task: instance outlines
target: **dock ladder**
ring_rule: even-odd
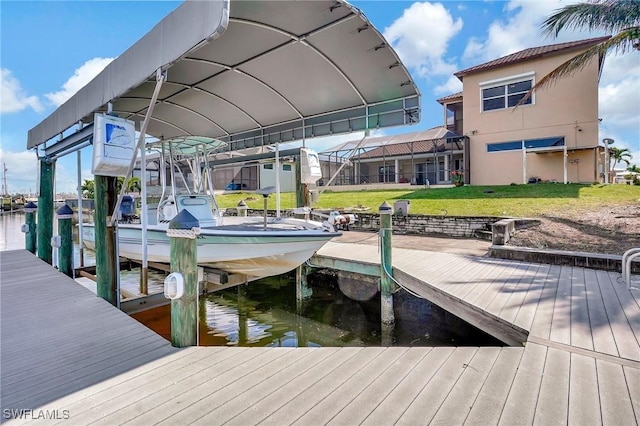
[[[631,267],[632,263],[636,258],[640,258],[640,248],[631,248],[624,253],[622,257],[622,263],[621,261],[622,271],[622,278],[625,283],[630,290],[631,286]]]

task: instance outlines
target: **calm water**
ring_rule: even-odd
[[[416,298],[401,290],[394,295],[396,323],[392,330],[382,331],[380,320],[380,300],[378,295],[369,300],[355,301],[344,295],[340,289],[342,279],[335,274],[315,273],[308,276],[308,284],[314,294],[302,303],[296,303],[296,286],[294,274],[272,277],[200,297],[199,304],[199,339],[201,345],[212,346],[460,346],[503,345],[499,341],[425,300]],[[23,214],[2,214],[1,221],[0,251],[24,248],[24,234],[19,230],[25,219]],[[170,309],[168,305],[133,315],[138,320],[165,337],[170,339]],[[139,268],[121,272],[121,285],[135,286],[139,281]],[[150,288],[160,286],[165,275],[149,271]],[[85,249],[85,265],[95,264],[93,253]],[[80,265],[76,240],[75,253],[75,265]],[[362,281],[361,286],[372,285]]]
[[[25,249],[25,234],[21,232],[21,227],[25,222],[25,213],[4,213],[0,215],[0,228],[2,231],[0,234],[0,251],[21,249]],[[121,287],[129,289],[137,289],[140,279],[140,268],[133,268],[130,270],[121,270]],[[150,290],[152,287],[158,288],[162,285],[164,278],[164,274],[153,271],[149,271],[148,278]],[[80,267],[80,254],[77,228],[74,227],[74,267]],[[83,250],[84,266],[95,266],[95,255],[93,251],[87,249]],[[57,221],[54,217],[53,234],[57,236]],[[53,256],[54,264],[57,264],[57,257],[54,249]]]

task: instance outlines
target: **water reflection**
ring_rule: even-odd
[[[502,346],[499,341],[425,300],[416,298],[401,290],[393,295],[396,323],[393,329],[382,331],[380,320],[380,298],[368,289],[357,293],[358,302],[344,295],[339,287],[362,290],[372,282],[340,282],[341,278],[333,274],[316,273],[308,276],[308,284],[314,294],[302,303],[296,303],[295,274],[272,277],[200,297],[199,345],[214,346],[282,346],[295,347],[318,346],[336,347],[351,346]],[[1,221],[0,250],[24,249],[24,234],[19,230],[25,219],[23,214],[2,214]],[[170,338],[170,305],[131,315],[169,340]],[[129,271],[121,270],[121,288],[136,293],[139,282],[140,268],[133,268]],[[151,292],[161,291],[165,273],[149,270],[149,288]],[[95,264],[95,253],[84,249],[86,266]],[[75,266],[79,267],[79,252],[76,234],[74,248]],[[54,235],[58,226],[54,222]]]
[[[318,346],[338,347],[351,346],[463,346],[502,345],[499,341],[425,300],[416,298],[402,291],[395,294],[396,324],[386,338],[381,329],[379,295],[366,302],[351,300],[340,291],[338,276],[317,273],[309,276],[309,284],[313,291],[313,296],[302,304],[296,303],[294,275],[275,277],[201,297],[200,302],[200,346],[284,346],[295,347]]]
[[[0,228],[2,231],[0,234],[0,251],[25,249],[25,234],[21,232],[22,225],[26,220],[24,212],[16,212],[14,213],[4,213],[0,215]],[[121,288],[137,295],[140,278],[140,267],[132,265],[130,268],[121,270],[120,278],[121,282]],[[150,270],[148,276],[149,292],[162,292],[165,274],[161,272]],[[73,233],[74,243],[73,247],[74,263],[75,268],[80,268],[80,256],[78,232],[78,227],[73,227]],[[95,266],[95,252],[85,248],[83,252],[84,267]],[[53,234],[57,235],[58,226],[57,219],[54,215],[53,230]],[[57,255],[54,248],[52,259],[57,266]]]

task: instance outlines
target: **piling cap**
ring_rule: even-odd
[[[240,200],[237,205],[237,208],[240,209],[247,209],[248,207],[244,200]]]
[[[73,211],[69,206],[65,204],[56,210],[56,214],[58,218],[59,219],[68,219],[73,217]]]
[[[177,215],[169,222],[169,229],[185,229],[189,230],[193,228],[199,228],[200,226],[199,222],[187,209],[183,210]]]
[[[385,201],[379,206],[379,209],[378,213],[381,214],[392,214],[393,208],[392,210],[392,206]]]
[[[37,210],[37,206],[34,202],[30,201],[25,205],[24,210],[27,213],[32,213],[36,211]]]

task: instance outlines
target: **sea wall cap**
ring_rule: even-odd
[[[392,206],[385,200],[379,207],[378,213],[381,214],[392,214]]]
[[[56,210],[56,214],[58,218],[59,219],[68,219],[73,217],[73,211],[69,206],[65,204]]]
[[[31,201],[30,201],[25,205],[24,210],[27,213],[32,213],[36,211],[37,209],[37,204]]]
[[[199,228],[200,226],[199,222],[188,210],[184,209],[169,222],[169,229],[184,229],[189,230],[193,228]]]

